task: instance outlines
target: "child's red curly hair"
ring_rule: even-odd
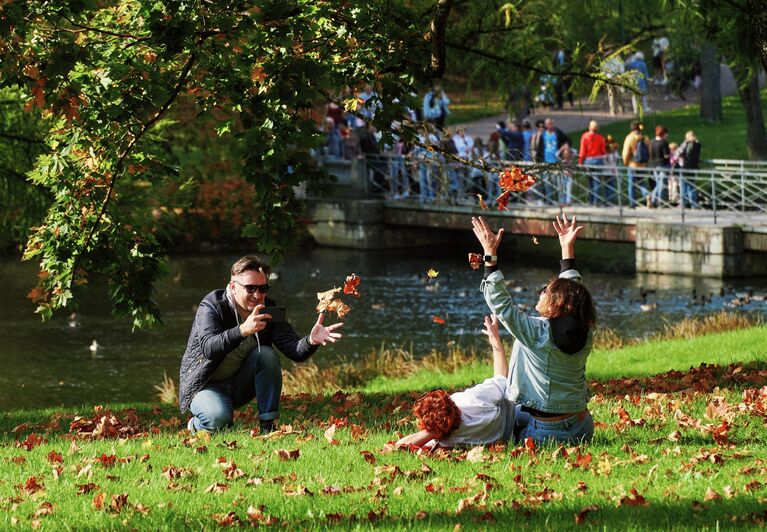
[[[415,404],[413,408],[413,413],[419,420],[419,429],[428,431],[434,434],[436,439],[443,439],[460,426],[460,411],[450,396],[444,391],[440,389],[425,393]]]

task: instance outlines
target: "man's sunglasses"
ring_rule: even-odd
[[[252,294],[257,291],[263,294],[267,293],[271,287],[268,283],[266,284],[260,285],[244,284],[238,281],[234,280],[235,283],[245,288],[245,289],[248,294]]]

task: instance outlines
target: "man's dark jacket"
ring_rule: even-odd
[[[243,342],[234,308],[227,298],[226,290],[221,289],[209,293],[200,304],[190,333],[186,350],[181,360],[180,375],[179,402],[182,413],[187,410],[195,394],[202,389],[225,357]],[[311,346],[307,337],[301,338],[288,322],[267,323],[266,328],[257,334],[261,346],[275,346],[287,357],[298,362],[305,361],[317,350],[317,346]],[[265,306],[274,306],[276,302],[266,297]]]

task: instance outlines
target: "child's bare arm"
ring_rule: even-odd
[[[416,433],[410,434],[399,439],[396,443],[396,447],[406,447],[413,445],[420,447],[424,445],[433,439],[435,439],[435,435],[429,431],[423,430]]]
[[[487,335],[493,354],[493,360],[494,376],[500,375],[505,377],[508,373],[508,364],[505,351],[499,335],[498,324],[498,320],[497,315],[485,316],[483,335]]]

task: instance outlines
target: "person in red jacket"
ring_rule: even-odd
[[[588,129],[581,137],[579,149],[579,164],[591,166],[602,166],[604,163],[604,157],[606,153],[606,143],[604,137],[597,132],[598,128],[598,122],[591,119]],[[599,171],[594,169],[589,169],[588,173],[590,185],[589,201],[591,205],[596,205],[600,199],[606,197],[599,194],[602,187],[603,174]]]

